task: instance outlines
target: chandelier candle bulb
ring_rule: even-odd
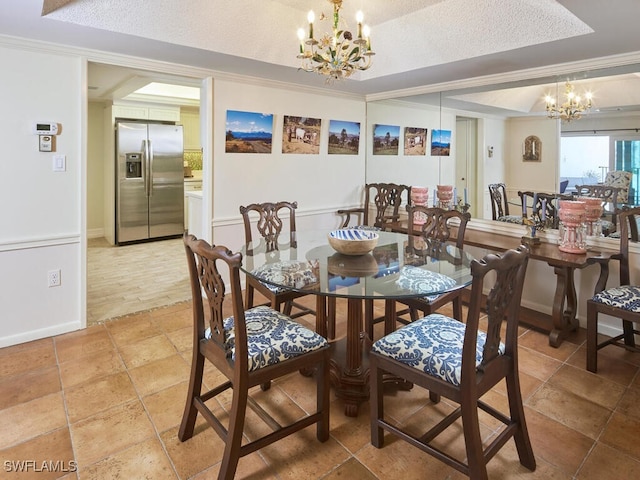
[[[315,19],[315,16],[313,11],[309,11],[307,17],[309,24],[309,39],[313,39],[313,23]]]
[[[362,11],[358,11],[356,15],[356,19],[358,27],[358,38],[361,39],[362,37],[362,26],[363,16],[364,18]]]

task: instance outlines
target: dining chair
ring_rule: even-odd
[[[275,203],[269,202],[255,203],[245,206],[240,206],[239,210],[243,220],[247,253],[252,255],[253,249],[254,227],[259,239],[264,242],[266,254],[274,255],[274,260],[290,263],[289,271],[293,282],[302,282],[310,285],[317,280],[305,261],[300,262],[294,259],[279,260],[279,241],[285,236],[284,240],[288,240],[292,246],[296,246],[296,226],[295,211],[297,207],[297,202],[282,201]],[[256,290],[265,297],[272,308],[280,311],[284,303],[283,313],[294,318],[309,314],[315,314],[314,310],[293,300],[308,295],[307,293],[276,287],[264,281],[258,280],[257,277],[267,280],[272,274],[272,270],[267,266],[258,271],[254,271],[255,276],[247,275],[245,288],[246,302],[245,306],[248,310],[254,306],[254,294]],[[288,217],[288,236],[283,234],[286,217]],[[279,275],[282,269],[277,269]]]
[[[640,335],[640,331],[634,328],[634,324],[640,323],[640,286],[631,284],[629,249],[631,243],[638,244],[638,224],[640,220],[640,207],[630,208],[626,207],[618,211],[618,220],[620,227],[620,254],[613,258],[619,260],[619,286],[603,290],[587,301],[587,356],[586,367],[588,371],[597,372],[597,351],[611,344],[633,352],[640,352],[639,348],[635,341],[635,335]],[[598,338],[599,314],[603,314],[622,320],[623,333],[614,337],[609,337],[600,341]]]
[[[329,438],[329,345],[323,337],[294,321],[289,317],[267,306],[260,306],[244,311],[240,280],[241,253],[234,253],[222,245],[212,246],[205,241],[185,233],[183,238],[187,257],[192,295],[194,328],[191,370],[187,399],[178,434],[179,440],[183,442],[193,437],[197,414],[200,413],[225,443],[218,479],[232,480],[240,458],[304,428],[316,424],[316,438],[323,443]],[[265,391],[273,379],[301,370],[311,372],[316,375],[316,411],[302,416],[286,411],[268,413],[250,393],[250,388],[260,385]],[[247,416],[248,406],[274,431],[243,444],[244,425],[250,421]],[[224,379],[221,383],[210,390],[202,391],[205,359],[214,365]],[[231,294],[232,316],[224,317],[225,284],[222,274],[228,272]],[[230,389],[232,393],[230,408],[220,409],[229,401],[223,393]],[[209,404],[205,403],[215,398],[220,401]],[[287,419],[298,418],[294,422]]]
[[[543,209],[547,228],[557,229],[559,225],[559,221],[558,210],[559,200],[571,200],[575,197],[569,194],[557,194],[541,192],[525,191],[519,191],[518,194],[521,200],[523,215],[529,216],[528,212],[531,211],[531,215],[535,215],[541,220]]]
[[[615,187],[602,184],[591,184],[587,185],[576,185],[574,193],[575,197],[591,197],[600,199],[603,207],[603,213],[600,222],[604,236],[609,236],[617,230],[617,220],[616,213],[618,209],[618,202],[620,187]]]
[[[392,227],[391,223],[401,221],[400,209],[402,205],[411,205],[411,187],[406,185],[391,183],[370,183],[365,185],[364,190],[364,203],[362,207],[347,209],[342,209],[337,211],[337,215],[344,215],[344,219],[341,228],[346,228],[352,226],[361,226],[378,228],[384,230]],[[350,225],[352,215],[357,216],[360,221],[355,225]],[[370,219],[372,207],[375,212],[375,216]]]
[[[362,207],[347,209],[340,209],[335,213],[345,217],[340,228],[363,228],[377,230],[393,230],[393,222],[401,222],[401,205],[411,205],[411,187],[403,184],[389,183],[369,183],[364,186],[364,203]],[[327,297],[327,328],[330,339],[335,331],[336,297]],[[374,324],[374,305],[372,299],[365,299],[364,304],[365,324],[370,325]],[[352,215],[358,219],[355,223],[351,224]],[[370,215],[372,208],[375,212],[375,216]],[[384,317],[379,317],[378,321]]]
[[[399,329],[375,342],[370,351],[371,410],[370,423],[372,445],[378,448],[383,447],[385,430],[474,479],[488,479],[486,464],[509,439],[513,436],[521,465],[533,471],[537,467],[527,429],[521,395],[518,368],[518,316],[525,273],[528,260],[528,249],[522,246],[501,254],[489,254],[481,260],[472,260],[472,290],[466,324],[440,314],[432,314]],[[423,435],[415,430],[416,421],[400,423],[387,411],[385,416],[383,378],[387,374],[410,382],[429,391],[429,399],[437,404],[443,396],[459,405]],[[437,444],[432,441],[452,424],[463,434],[466,453],[466,462],[458,458],[444,447],[450,440]],[[503,379],[506,383],[509,416],[488,403],[480,398]],[[484,448],[478,413],[479,408],[505,425],[498,433],[491,430]],[[494,281],[486,298],[486,332],[480,331],[480,316],[485,303],[482,296],[485,279],[490,272]],[[462,425],[455,421],[461,418]]]
[[[617,200],[617,204],[622,205],[629,202],[629,192],[633,176],[633,173],[625,170],[615,170],[607,172],[603,183],[605,185],[619,188]]]
[[[456,210],[446,210],[436,207],[431,208],[424,206],[413,205],[407,207],[408,213],[410,235],[419,235],[423,242],[416,243],[414,236],[410,237],[407,253],[412,256],[421,256],[435,250],[439,256],[443,254],[445,245],[450,244],[462,250],[464,246],[464,237],[467,225],[471,217],[469,213],[463,213]],[[398,312],[394,305],[386,309],[387,312],[395,312],[395,317],[388,322],[394,327],[396,321],[406,324],[410,323],[400,316],[409,313],[411,321],[417,321],[419,311],[424,316],[434,313],[443,306],[452,303],[453,307],[453,316],[456,320],[463,321],[462,300],[464,289],[460,288],[450,292],[437,295],[427,295],[423,297],[407,298],[395,300],[387,300],[387,302],[396,302],[409,308]],[[430,278],[425,279],[424,270],[406,267],[400,273],[400,281],[410,284],[428,281],[440,281],[439,275],[434,279],[434,272],[429,272]],[[370,338],[373,338],[373,324],[366,325]],[[417,215],[424,223],[414,223]],[[390,333],[389,329],[385,329],[385,334]]]
[[[506,194],[506,187],[504,183],[488,184],[488,186],[492,209],[492,219],[495,220],[509,223],[522,224],[522,216],[509,214],[509,205]]]

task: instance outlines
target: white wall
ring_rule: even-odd
[[[83,111],[80,93],[84,87],[84,67],[80,58],[0,45],[0,63],[3,67],[0,92],[0,103],[3,113],[0,117],[3,145],[3,153],[0,166],[0,347],[81,327],[81,247],[80,243],[82,194],[81,181],[83,174],[81,167]],[[35,122],[55,121],[62,127],[55,141],[56,154],[66,154],[66,172],[52,172],[52,153],[38,152],[38,136],[31,131]],[[47,286],[48,270],[61,269],[62,286],[51,288]],[[37,88],[44,83],[48,88]]]
[[[346,206],[359,206],[362,188],[365,182],[365,144],[363,140],[365,133],[366,107],[364,99],[341,96],[329,96],[252,84],[215,80],[214,85],[213,224],[215,241],[237,250],[244,242],[239,206],[256,202],[275,201],[298,201],[296,216],[298,228],[333,228],[338,226],[340,220],[335,211]],[[234,154],[225,152],[226,110],[268,113],[274,114],[272,154]],[[320,118],[322,122],[319,154],[282,154],[283,117],[287,115]],[[360,150],[358,155],[331,155],[327,154],[329,120],[361,122]]]

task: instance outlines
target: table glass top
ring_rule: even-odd
[[[297,291],[306,291],[328,296],[368,298],[418,297],[443,293],[467,286],[471,283],[470,264],[474,257],[449,243],[426,244],[420,237],[411,237],[405,234],[379,231],[379,241],[371,253],[365,255],[351,256],[340,254],[329,245],[327,238],[328,231],[307,230],[303,232],[297,232],[297,247],[292,249],[289,243],[279,244],[276,251],[267,252],[264,240],[243,246],[243,271],[269,284]],[[289,235],[280,237],[289,240]]]

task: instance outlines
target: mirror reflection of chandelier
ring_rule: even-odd
[[[589,92],[585,93],[585,101],[578,95],[574,94],[574,86],[567,80],[565,91],[566,101],[558,106],[555,99],[549,95],[545,96],[546,110],[549,118],[556,119],[560,119],[564,122],[570,122],[581,118],[582,114],[587,111],[592,107],[592,94]]]
[[[333,25],[332,32],[326,32],[317,41],[314,37],[313,23],[315,19],[313,11],[309,11],[308,18],[309,26],[308,37],[302,28],[298,30],[298,37],[300,41],[300,52],[297,56],[302,62],[301,69],[327,76],[327,82],[350,77],[357,70],[366,70],[371,66],[372,56],[376,54],[371,49],[369,26],[362,24],[363,14],[359,11],[356,16],[357,26],[357,34],[355,40],[351,31],[340,25],[340,17],[339,13],[342,6],[343,0],[328,0],[333,6]],[[324,20],[325,16],[321,13],[320,20]]]

